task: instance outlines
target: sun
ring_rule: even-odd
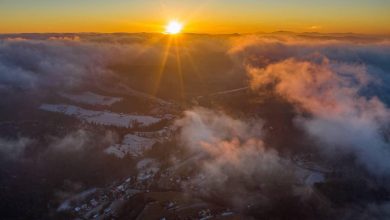
[[[178,34],[182,31],[183,25],[183,24],[176,20],[173,20],[169,22],[165,28],[165,33],[175,35],[173,34]]]

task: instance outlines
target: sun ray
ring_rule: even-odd
[[[181,101],[184,101],[185,99],[185,95],[184,84],[182,68],[181,60],[180,49],[181,48],[179,44],[180,43],[178,38],[175,38],[175,47],[176,57],[177,69],[178,73],[179,81]]]
[[[168,37],[168,40],[166,44],[163,52],[162,61],[160,65],[158,66],[160,67],[158,71],[157,72],[153,93],[153,95],[156,95],[158,93],[160,85],[161,78],[164,72],[167,61],[169,56],[171,44],[172,44],[172,37]]]
[[[202,80],[202,78],[200,74],[200,71],[191,54],[188,48],[187,47],[183,47],[184,53],[184,54],[188,59],[192,69],[194,70],[194,72],[199,79]]]

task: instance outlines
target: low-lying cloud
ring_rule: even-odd
[[[262,121],[258,121],[244,122],[233,118],[221,112],[217,112],[202,108],[197,108],[185,112],[185,116],[175,123],[181,128],[180,139],[184,146],[188,147],[191,153],[199,158],[197,162],[201,171],[186,187],[196,186],[202,195],[207,197],[211,195],[224,198],[236,207],[241,208],[245,208],[249,205],[269,204],[269,201],[274,199],[282,194],[291,195],[294,184],[298,183],[295,173],[294,167],[289,161],[279,157],[277,151],[266,147],[261,138],[264,135],[262,129]]]
[[[99,152],[102,150],[98,146],[108,146],[119,141],[115,132],[108,131],[103,134],[96,134],[93,132],[82,129],[77,129],[79,130],[72,131],[62,136],[46,136],[45,138],[46,142],[39,141],[30,137],[19,137],[15,139],[6,139],[3,137],[0,138],[0,152],[4,159],[19,160],[23,158],[27,159],[32,157],[31,155],[27,155],[26,152],[34,153],[36,155],[44,156],[55,154],[61,155],[62,154],[72,154],[76,155],[82,153],[95,151]],[[28,149],[36,146],[38,144],[46,143],[46,147],[39,149]]]
[[[0,152],[2,155],[3,156],[8,159],[16,159],[23,155],[25,150],[33,141],[32,139],[24,137],[22,137],[16,140],[10,140],[2,138],[0,138]]]
[[[149,69],[157,68],[154,74],[158,74],[165,59],[167,66],[172,65],[176,69],[177,50],[172,47],[181,47],[181,61],[188,60],[188,56],[200,56],[205,60],[214,53],[222,53],[226,52],[227,44],[225,40],[221,41],[213,38],[192,38],[175,44],[164,35],[153,34],[147,35],[128,34],[124,35],[73,35],[68,34],[48,35],[30,35],[0,36],[0,88],[4,89],[11,88],[25,89],[50,88],[58,89],[63,88],[67,89],[78,88],[86,83],[93,84],[116,79],[130,66],[136,70],[131,69],[132,74],[142,74],[142,68]],[[202,69],[202,63],[197,62],[197,68]],[[168,43],[172,49],[167,50]]]
[[[120,54],[121,58],[125,55],[122,49],[116,45],[108,46],[89,43],[60,41],[18,40],[2,40],[0,43],[0,85],[25,89],[34,89],[43,87],[60,88],[71,88],[79,86],[84,83],[103,80],[113,75],[107,67],[113,57]],[[127,53],[131,52],[131,47]]]
[[[390,119],[390,111],[382,101],[376,96],[367,97],[360,93],[365,87],[380,80],[370,75],[364,64],[346,63],[330,60],[325,57],[320,60],[314,60],[310,59],[302,60],[291,58],[260,68],[248,66],[248,70],[251,77],[251,84],[254,89],[264,86],[271,85],[274,92],[282,96],[294,104],[296,108],[309,113],[309,117],[296,116],[296,124],[301,127],[311,136],[319,141],[322,150],[331,155],[336,153],[351,153],[357,157],[357,161],[370,172],[376,175],[389,175],[390,165],[388,161],[390,157],[390,146],[383,135]]]

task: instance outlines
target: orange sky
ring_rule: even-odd
[[[110,1],[98,0],[70,0],[66,1],[54,0],[0,0],[0,33],[38,32],[162,32],[166,23],[171,19],[178,19],[186,23],[185,32],[210,33],[229,33],[268,32],[283,30],[301,32],[346,32],[384,34],[390,34],[390,1],[380,0],[289,0],[282,1],[272,0],[189,0],[185,1],[173,0],[160,1],[154,0],[114,0]]]

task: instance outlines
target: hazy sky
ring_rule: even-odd
[[[0,32],[99,32],[161,32],[166,22],[171,19],[175,18],[186,23],[185,31],[190,32],[218,33],[249,32],[268,32],[280,30],[295,31],[340,32],[379,33],[390,34],[390,0],[241,0],[109,0],[0,0]]]

